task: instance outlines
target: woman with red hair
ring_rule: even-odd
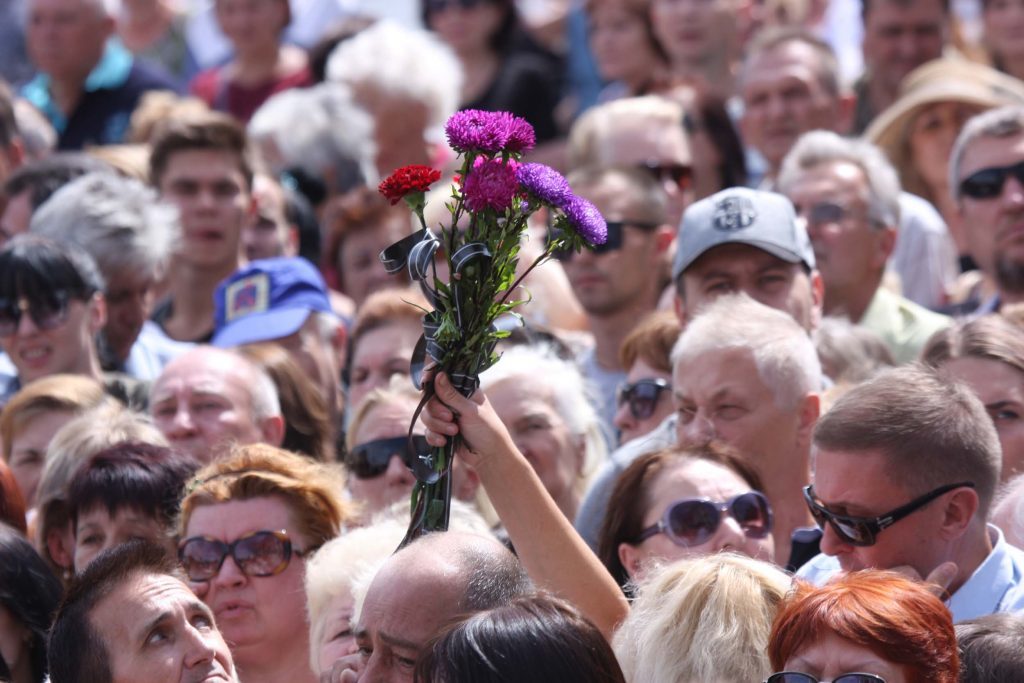
[[[769,640],[768,654],[775,673],[765,683],[816,683],[820,680],[835,683],[957,683],[959,670],[957,644],[950,612],[929,589],[894,572],[867,570],[846,574],[820,588],[800,583],[777,613]]]

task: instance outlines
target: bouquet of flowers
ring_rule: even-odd
[[[427,166],[407,166],[399,169],[381,183],[378,190],[394,204],[404,199],[418,218],[422,229],[385,249],[379,257],[389,272],[395,273],[407,268],[412,280],[419,283],[435,310],[424,312],[424,331],[411,361],[413,382],[425,392],[413,421],[433,394],[433,372],[444,371],[458,390],[469,398],[479,386],[479,374],[498,360],[495,344],[510,333],[493,325],[498,318],[509,313],[523,301],[509,300],[525,276],[557,251],[604,243],[608,229],[599,211],[590,202],[575,195],[562,175],[546,165],[521,162],[521,156],[535,145],[534,129],[524,120],[505,112],[466,110],[452,116],[444,126],[449,144],[462,161],[447,206],[452,220],[435,233],[428,229],[424,218],[425,192],[442,177],[440,172]],[[451,494],[451,467],[459,436],[429,453],[411,453],[412,470],[417,480],[411,499],[412,517],[404,545],[426,532],[447,529]],[[530,216],[544,207],[554,216],[545,251],[516,279],[519,252]],[[447,282],[438,277],[434,257],[440,249],[447,262],[449,277]]]

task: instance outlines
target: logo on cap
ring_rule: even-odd
[[[751,226],[757,217],[757,212],[752,201],[746,197],[738,196],[724,198],[717,203],[712,218],[712,225],[716,230],[730,232],[741,230]]]
[[[265,273],[257,273],[238,280],[227,287],[225,294],[225,318],[229,322],[237,318],[266,311],[269,306],[269,276]]]

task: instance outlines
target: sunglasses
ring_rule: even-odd
[[[686,190],[692,185],[692,168],[683,164],[673,163],[664,163],[654,160],[649,160],[637,164],[637,168],[646,171],[657,181],[664,184],[671,183],[678,187],[681,190]]]
[[[805,217],[808,227],[819,227],[824,225],[835,224],[841,222],[851,213],[849,209],[842,205],[834,202],[827,201],[814,204],[797,212]]]
[[[630,414],[635,420],[643,420],[651,417],[656,410],[661,394],[671,388],[669,383],[663,379],[649,378],[622,385],[618,391],[617,404],[620,408],[624,403],[628,403]]]
[[[638,544],[655,535],[663,533],[676,544],[683,547],[698,546],[710,540],[720,526],[723,512],[736,520],[747,537],[759,539],[767,537],[771,533],[773,518],[771,507],[766,497],[757,490],[735,496],[724,502],[716,502],[705,499],[682,499],[671,504],[657,523],[641,531],[635,542]]]
[[[808,674],[796,672],[779,672],[768,677],[764,683],[819,683],[818,679]],[[885,679],[873,674],[865,673],[846,673],[832,679],[832,683],[886,683]]]
[[[212,580],[218,574],[226,557],[230,554],[241,571],[249,577],[265,577],[279,574],[286,569],[293,554],[302,557],[316,549],[312,548],[305,551],[294,550],[286,531],[268,531],[264,530],[251,533],[235,540],[230,544],[214,539],[199,536],[188,538],[180,544],[178,552],[179,560],[190,580],[196,582]]]
[[[369,479],[377,477],[385,473],[393,456],[399,456],[407,467],[411,469],[419,454],[430,453],[430,448],[425,436],[415,434],[412,438],[412,451],[410,452],[409,439],[405,436],[376,440],[355,446],[346,456],[345,463],[349,470],[357,477],[361,479]]]
[[[0,299],[0,337],[8,337],[16,333],[23,315],[27,313],[38,330],[43,331],[52,330],[60,326],[67,320],[69,296],[67,291],[56,291],[48,294],[39,299],[29,300],[25,298],[16,300]]]
[[[961,482],[940,487],[921,496],[885,514],[875,517],[862,517],[834,514],[816,499],[811,485],[804,487],[803,492],[806,503],[818,526],[824,531],[826,523],[830,525],[840,539],[850,545],[866,547],[874,545],[880,532],[916,511],[949,491],[964,487],[975,488],[974,482]]]
[[[463,9],[471,9],[490,1],[491,0],[426,0],[425,5],[428,12],[436,12],[455,7]]]
[[[654,230],[660,225],[656,223],[621,220],[619,221],[607,221],[607,240],[602,244],[593,245],[587,248],[593,253],[598,255],[615,251],[622,248],[624,241],[624,229],[626,225],[646,231]],[[573,258],[575,252],[569,248],[565,250],[555,250],[552,255],[560,261],[567,262]],[[549,228],[548,237],[549,242],[560,235],[556,228]]]
[[[1024,161],[1009,166],[985,168],[977,171],[961,181],[960,188],[961,194],[976,199],[990,199],[999,196],[1002,192],[1007,176],[1012,175],[1020,183],[1024,184]]]

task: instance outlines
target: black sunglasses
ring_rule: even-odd
[[[660,226],[656,223],[621,220],[616,221],[606,221],[607,227],[607,239],[603,244],[599,244],[588,247],[593,254],[602,254],[622,249],[624,238],[624,229],[626,225],[646,231],[651,231]],[[560,261],[568,262],[574,257],[574,251],[570,249],[553,251],[553,256]],[[549,226],[548,237],[549,242],[559,235],[557,229]]]
[[[792,672],[780,672],[775,673],[768,677],[764,683],[819,683],[818,679],[806,673]],[[886,683],[885,679],[874,674],[864,673],[846,673],[832,679],[832,683]]]
[[[226,557],[230,554],[241,571],[250,577],[266,577],[281,573],[286,569],[293,554],[300,557],[304,556],[314,549],[304,551],[294,550],[286,531],[268,531],[264,530],[251,533],[237,539],[229,544],[222,541],[200,536],[188,538],[179,545],[178,556],[188,578],[193,582],[208,581],[217,576]]]
[[[657,407],[661,394],[671,389],[669,382],[662,379],[654,378],[649,378],[622,385],[618,391],[617,400],[617,405],[621,407],[624,403],[628,403],[631,416],[637,420],[647,419],[653,415]]]
[[[992,167],[978,170],[960,182],[960,194],[976,199],[989,199],[1001,195],[1006,178],[1011,174],[1020,183],[1024,184],[1024,160],[1012,165],[1000,167]]]
[[[17,300],[5,299],[0,299],[0,337],[8,337],[16,333],[23,315],[27,313],[38,330],[45,331],[57,328],[67,320],[69,293],[65,291],[55,291],[36,299],[21,298]]]
[[[845,515],[838,515],[830,511],[815,498],[811,485],[805,486],[803,490],[805,501],[818,526],[823,530],[827,522],[841,540],[851,545],[865,547],[874,545],[877,541],[877,535],[883,530],[916,511],[949,491],[964,487],[975,488],[974,482],[960,482],[939,487],[885,514],[875,517],[861,517]]]
[[[345,461],[347,468],[357,477],[361,479],[368,479],[378,477],[387,471],[392,456],[399,456],[408,468],[413,469],[413,464],[419,456],[430,452],[430,448],[425,436],[415,434],[412,438],[412,451],[410,451],[409,439],[405,436],[376,440],[355,446],[346,456]]]
[[[637,168],[646,171],[657,181],[663,183],[671,182],[682,190],[688,189],[692,182],[692,168],[686,165],[677,163],[664,163],[653,159],[637,164]]]
[[[635,542],[638,544],[655,535],[663,533],[677,545],[685,547],[698,546],[708,541],[720,527],[723,512],[737,520],[746,537],[759,539],[767,537],[771,533],[773,518],[771,507],[766,497],[757,490],[735,496],[724,502],[716,502],[705,499],[682,499],[671,504],[657,523],[641,531]]]

